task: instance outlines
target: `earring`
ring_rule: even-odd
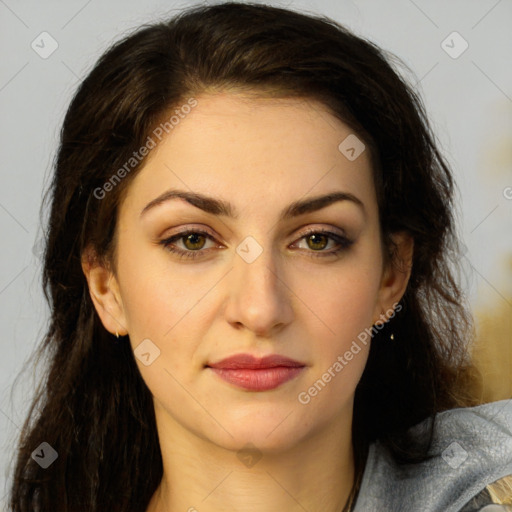
[[[393,332],[390,336],[390,340],[394,340],[394,335]]]
[[[119,338],[119,335],[117,329],[116,332],[116,338]]]

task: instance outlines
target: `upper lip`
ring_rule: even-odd
[[[213,363],[209,363],[205,366],[220,369],[259,369],[279,367],[301,367],[305,366],[304,364],[285,356],[276,354],[263,357],[257,357],[250,354],[237,354]]]

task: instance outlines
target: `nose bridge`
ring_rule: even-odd
[[[260,290],[271,291],[278,282],[277,271],[277,265],[273,248],[269,243],[264,247],[257,242],[251,237],[249,237],[237,247],[237,255],[236,268],[242,278],[242,282],[247,286],[258,288],[252,292]]]
[[[278,271],[274,251],[268,237],[260,244],[256,238],[252,236],[247,236],[236,248],[237,255],[235,259],[235,273],[240,285],[239,287],[242,292],[249,290],[251,294],[264,295],[267,301],[271,299],[278,292],[279,284]]]

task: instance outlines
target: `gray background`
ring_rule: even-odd
[[[2,56],[0,75],[1,154],[0,221],[2,244],[0,272],[0,391],[0,500],[7,491],[13,450],[37,376],[31,368],[13,384],[25,361],[44,332],[48,311],[42,295],[37,241],[41,235],[40,206],[43,192],[47,186],[64,112],[79,81],[109,44],[131,28],[186,7],[191,2],[115,0],[32,1],[0,0],[0,45]],[[512,307],[512,60],[512,0],[436,0],[374,0],[350,1],[320,0],[313,1],[265,2],[327,15],[396,54],[411,68],[410,81],[417,82],[441,145],[455,171],[460,191],[459,225],[467,250],[464,264],[468,271],[466,286],[473,308]],[[442,43],[455,30],[470,46],[455,59],[443,50]],[[40,34],[46,30],[58,44],[58,49],[45,60],[31,48],[32,41],[42,46]],[[452,46],[450,52],[459,52],[464,41],[451,36],[444,45]]]

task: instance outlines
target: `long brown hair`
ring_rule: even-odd
[[[353,440],[358,474],[362,472],[367,445],[378,438],[400,462],[409,463],[425,458],[429,440],[410,439],[407,428],[443,409],[476,404],[469,392],[474,382],[473,368],[466,352],[473,330],[454,272],[458,251],[454,220],[454,185],[451,173],[437,147],[419,97],[394,68],[395,58],[327,18],[256,4],[227,3],[190,8],[169,20],[145,26],[113,45],[100,59],[80,85],[66,113],[49,193],[50,205],[44,256],[43,286],[51,311],[50,325],[38,351],[49,363],[21,434],[10,501],[13,512],[144,511],[162,476],[162,462],[151,395],[140,375],[128,340],[118,340],[105,330],[93,306],[81,265],[83,250],[91,244],[98,256],[112,262],[114,252],[117,212],[125,191],[146,160],[142,159],[106,194],[94,194],[127,162],[169,112],[199,94],[215,90],[241,90],[261,96],[306,98],[319,101],[363,139],[371,154],[384,245],[392,255],[391,233],[405,230],[413,236],[415,249],[411,278],[401,304],[403,309],[381,330],[373,335],[368,362],[354,398]],[[30,457],[43,440],[58,453],[58,458],[45,470]]]

